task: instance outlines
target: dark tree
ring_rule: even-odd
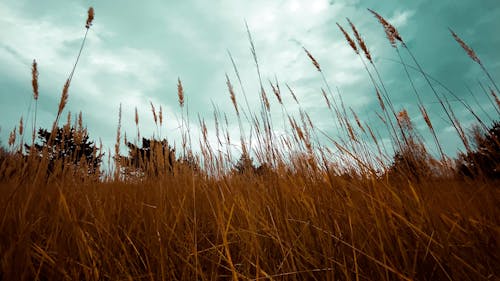
[[[73,127],[65,126],[61,128],[56,128],[54,132],[49,131],[45,129],[39,129],[38,134],[38,142],[30,146],[25,144],[26,153],[30,156],[35,156],[49,160],[48,169],[50,173],[54,170],[56,161],[61,161],[63,164],[62,169],[65,170],[69,168],[76,170],[86,169],[85,174],[98,174],[103,154],[100,153],[94,142],[89,140],[88,132],[82,128],[76,129]]]
[[[253,159],[247,154],[249,153],[243,153],[238,161],[234,166],[232,171],[240,174],[249,173],[257,175],[265,175],[265,174],[270,172],[271,168],[265,163],[262,164],[258,166],[255,165]]]
[[[432,157],[427,151],[421,137],[415,129],[405,109],[397,114],[397,123],[400,130],[399,143],[399,148],[395,153],[393,160],[386,174],[391,180],[399,181],[402,179],[408,179],[414,181],[420,181],[436,175],[435,165],[433,166],[434,159]]]
[[[175,149],[169,146],[166,139],[160,141],[160,140],[149,139],[143,138],[141,147],[129,142],[126,144],[129,150],[128,156],[119,156],[119,162],[121,173],[130,176],[148,175],[149,176],[158,176],[167,172],[172,172],[175,161],[176,163],[175,153]]]
[[[393,158],[393,162],[389,168],[388,173],[389,178],[393,178],[398,179],[403,178],[412,180],[417,182],[423,179],[427,179],[430,177],[434,176],[433,170],[431,166],[432,158],[425,149],[424,145],[420,143],[408,142],[401,150],[396,152]]]
[[[485,132],[481,131],[478,126],[472,129],[473,141],[475,148],[474,150],[467,153],[460,153],[458,160],[458,173],[463,176],[472,177],[476,177],[481,176],[492,179],[500,179],[500,122],[498,121],[493,123],[492,127]]]
[[[233,169],[236,172],[241,174],[247,172],[255,172],[257,168],[256,167],[253,162],[253,160],[248,154],[244,153],[243,153],[238,161],[235,165]]]

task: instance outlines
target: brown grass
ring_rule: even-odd
[[[17,140],[24,124],[20,120],[19,133],[14,128],[9,139],[10,151],[0,150],[0,280],[497,280],[500,275],[499,249],[500,219],[498,179],[458,176],[446,159],[436,160],[428,152],[408,111],[402,110],[392,116],[387,114],[379,88],[375,87],[379,104],[386,117],[375,111],[383,123],[396,122],[401,133],[392,135],[393,148],[388,153],[376,127],[363,122],[351,107],[353,123],[341,99],[339,108],[331,95],[336,121],[347,133],[336,139],[322,131],[302,108],[291,87],[286,85],[299,108],[299,117],[286,110],[287,101],[276,86],[269,84],[283,110],[283,118],[288,121],[287,133],[276,138],[269,115],[270,102],[261,86],[261,115],[238,108],[235,92],[227,75],[229,96],[238,117],[242,152],[241,169],[235,169],[236,158],[230,151],[231,144],[228,116],[214,109],[216,132],[220,145],[214,148],[208,140],[210,132],[204,119],[199,120],[201,130],[200,153],[196,154],[185,142],[191,135],[187,113],[182,115],[183,155],[165,149],[169,142],[151,138],[150,157],[142,157],[137,166],[128,165],[120,153],[122,121],[122,109],[120,105],[114,158],[116,162],[113,172],[89,173],[85,161],[67,156],[51,161],[47,156],[48,146],[39,154],[22,155]],[[254,143],[249,146],[239,114],[253,116],[249,123]],[[63,113],[68,97],[68,78],[57,113],[57,119]],[[78,139],[87,135],[80,113],[75,123]],[[178,78],[178,102],[184,113],[184,93],[182,83]],[[154,122],[163,124],[162,105],[157,116],[155,106],[150,102]],[[419,111],[428,127],[433,129],[431,117],[423,106]],[[136,141],[140,142],[138,107],[135,107]],[[304,48],[306,54],[318,71],[322,71],[316,59]],[[333,112],[327,92],[322,90],[326,106]],[[92,24],[93,10],[89,10],[86,29]],[[317,135],[323,135],[331,141],[324,146]],[[64,130],[70,132],[71,114]],[[102,153],[102,148],[93,150],[94,156]],[[251,163],[254,156],[258,159],[259,165]],[[395,32],[390,30],[394,40],[399,40]]]

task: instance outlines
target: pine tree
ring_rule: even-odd
[[[40,128],[37,135],[39,142],[35,143],[31,146],[25,145],[27,155],[43,158],[49,161],[48,168],[48,172],[53,172],[56,162],[59,161],[63,162],[62,171],[70,168],[77,170],[86,169],[85,174],[98,174],[103,155],[96,146],[94,142],[90,141],[86,129],[80,128],[76,129],[67,125],[61,128],[56,128],[54,132],[49,131],[45,129]]]

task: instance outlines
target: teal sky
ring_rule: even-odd
[[[193,133],[198,134],[198,114],[207,121],[210,139],[215,140],[212,102],[229,115],[231,133],[237,138],[238,130],[225,79],[226,72],[235,85],[238,102],[244,103],[227,51],[231,52],[236,62],[251,106],[259,108],[258,79],[250,50],[245,24],[246,19],[253,37],[264,82],[278,78],[284,90],[286,82],[294,89],[303,108],[311,115],[316,126],[334,136],[336,127],[320,93],[324,84],[321,77],[302,50],[305,46],[318,60],[331,87],[340,91],[346,105],[353,108],[363,120],[377,127],[378,103],[368,76],[360,60],[349,47],[334,23],[338,22],[347,28],[346,16],[352,20],[364,38],[384,79],[396,109],[408,109],[411,118],[424,137],[430,140],[425,124],[418,113],[414,96],[397,54],[387,41],[383,29],[366,8],[375,9],[396,27],[424,69],[472,106],[487,123],[500,118],[477,81],[488,87],[489,83],[479,67],[471,61],[450,35],[448,27],[452,28],[474,49],[498,84],[500,80],[500,62],[498,58],[500,47],[500,5],[498,0],[382,1],[341,0],[251,1],[228,0],[142,1],[68,1],[2,0],[0,5],[0,140],[5,146],[10,131],[17,126],[22,115],[26,121],[32,98],[30,62],[34,59],[38,61],[40,92],[38,111],[38,126],[49,128],[54,120],[63,85],[72,67],[85,31],[84,27],[88,6],[94,6],[96,16],[69,91],[69,100],[65,112],[77,113],[81,110],[92,139],[102,139],[105,146],[112,148],[116,137],[119,103],[123,105],[123,129],[131,140],[135,134],[134,107],[138,107],[142,135],[151,136],[155,130],[150,104],[163,107],[166,124],[161,134],[179,145],[179,125],[180,111],[177,101],[177,78],[182,80],[191,117]],[[454,155],[461,146],[429,88],[419,73],[411,72],[447,153]],[[281,109],[267,86],[276,130],[282,130]],[[467,127],[474,123],[473,117],[457,102],[452,102],[458,119]],[[283,91],[285,103],[289,112],[298,114],[298,109],[287,92]],[[411,63],[408,53],[402,50],[404,61]]]

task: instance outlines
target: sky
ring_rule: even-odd
[[[243,106],[243,97],[228,52],[234,57],[250,106],[259,111],[259,82],[245,26],[246,20],[253,39],[265,88],[269,95],[274,124],[283,124],[281,109],[272,95],[268,80],[279,81],[283,90],[286,82],[293,89],[301,105],[311,116],[316,127],[334,137],[338,134],[331,115],[321,95],[325,82],[302,49],[307,48],[321,65],[327,82],[336,95],[341,94],[345,105],[356,111],[360,119],[377,128],[378,103],[373,86],[360,58],[351,50],[335,23],[340,23],[349,31],[346,17],[354,23],[365,40],[384,81],[396,110],[407,109],[415,126],[426,140],[431,140],[426,126],[418,112],[417,103],[397,53],[390,45],[381,26],[366,9],[374,9],[395,26],[424,70],[468,103],[487,124],[500,119],[492,103],[479,85],[492,86],[479,66],[471,61],[450,35],[448,28],[452,29],[475,50],[497,84],[500,80],[499,48],[500,5],[497,0],[418,0],[414,1],[310,0],[264,0],[242,1],[238,0],[130,1],[68,1],[2,0],[0,6],[0,140],[5,146],[10,132],[24,117],[25,127],[32,127],[33,97],[31,82],[31,65],[34,58],[38,62],[40,92],[38,108],[37,127],[50,128],[54,121],[63,86],[73,66],[84,35],[88,7],[94,6],[95,17],[69,90],[69,99],[64,114],[81,112],[91,137],[112,150],[116,138],[119,104],[123,109],[122,134],[126,132],[130,141],[136,133],[133,112],[137,106],[142,136],[151,136],[158,133],[154,124],[150,103],[163,108],[165,122],[161,135],[179,145],[181,111],[177,99],[177,80],[181,78],[190,115],[192,132],[199,132],[198,117],[207,120],[209,139],[214,140],[213,104],[227,114],[233,139],[238,138],[238,126],[226,84],[226,73],[235,86],[236,99]],[[423,100],[446,152],[452,156],[463,148],[427,84],[420,74],[410,69],[410,74]],[[474,125],[474,118],[459,102],[450,102],[458,118],[465,127]],[[283,91],[285,107],[295,115],[299,110],[292,98]],[[401,48],[401,55],[406,63],[414,65],[407,52]],[[384,131],[380,126],[380,138],[386,138]],[[445,93],[437,85],[438,93]]]

